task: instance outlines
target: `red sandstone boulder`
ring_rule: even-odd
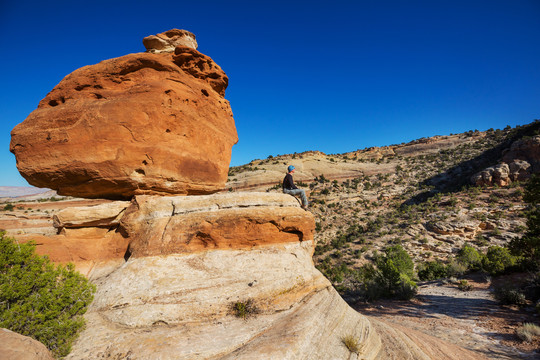
[[[176,53],[143,53],[131,54],[79,69],[64,78],[40,103],[24,122],[13,128],[10,151],[15,154],[19,171],[31,185],[57,190],[58,194],[90,198],[126,199],[139,194],[167,195],[172,194],[209,194],[224,188],[227,177],[232,146],[237,142],[237,135],[229,102],[223,98],[228,82],[227,76],[212,59],[189,47],[176,47]]]

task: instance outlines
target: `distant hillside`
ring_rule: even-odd
[[[46,192],[51,190],[44,188],[39,188],[28,186],[0,186],[0,198],[6,197],[11,198],[30,195],[40,194]]]
[[[530,172],[539,172],[540,122],[536,121],[528,125],[481,132],[474,129],[465,133],[421,139],[405,144],[369,148],[346,153],[329,155],[316,151],[274,156],[229,169],[228,191],[256,191],[281,192],[280,184],[285,174],[287,165],[293,164],[297,170],[294,177],[297,186],[305,189],[311,202],[310,211],[315,215],[317,245],[314,260],[319,269],[344,293],[351,289],[355,276],[362,265],[371,262],[376,254],[390,245],[401,244],[412,257],[416,264],[434,260],[448,262],[465,243],[485,252],[492,245],[504,245],[514,238],[522,235],[526,225],[523,211],[525,206],[522,199],[524,181],[509,180],[503,184],[476,185],[472,181],[473,175],[491,168],[503,169],[502,158],[510,164],[508,154],[515,154],[519,161],[523,160],[524,144],[529,146]]]

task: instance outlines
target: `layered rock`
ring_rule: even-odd
[[[192,197],[170,197],[136,196],[120,221],[119,231],[130,240],[130,256],[125,263],[106,276],[96,278],[98,289],[90,309],[86,315],[87,325],[67,359],[101,358],[106,359],[128,358],[133,359],[344,359],[357,358],[370,359],[403,358],[420,359],[481,358],[461,349],[447,345],[450,350],[446,356],[434,342],[426,345],[426,339],[402,332],[377,321],[368,319],[350,308],[312,263],[314,222],[311,214],[301,209],[293,197],[282,194],[256,193],[230,193]],[[352,336],[360,342],[359,354],[351,353],[343,344],[343,337]],[[239,305],[249,305],[245,318],[234,315]]]
[[[140,53],[123,56],[79,69],[64,78],[40,103],[24,122],[13,128],[10,150],[15,154],[19,171],[31,185],[57,190],[58,194],[92,198],[127,199],[139,194],[204,194],[216,192],[224,187],[227,177],[232,145],[238,141],[230,104],[223,98],[229,79],[217,64],[193,48],[176,46],[176,53]]]

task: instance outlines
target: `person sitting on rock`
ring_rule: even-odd
[[[295,166],[291,165],[287,168],[288,172],[284,178],[283,183],[283,193],[289,194],[294,196],[295,195],[300,195],[302,202],[302,208],[306,210],[308,206],[308,201],[304,189],[299,189],[295,186],[292,175],[295,171]]]

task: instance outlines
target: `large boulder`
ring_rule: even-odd
[[[39,104],[26,120],[13,129],[10,150],[15,154],[19,171],[31,185],[57,190],[58,194],[90,198],[128,199],[137,194],[209,194],[224,188],[227,177],[232,147],[237,141],[237,135],[229,102],[223,98],[229,79],[214,61],[191,47],[177,46],[174,53],[137,53],[103,61],[98,64],[80,68],[64,78]]]

